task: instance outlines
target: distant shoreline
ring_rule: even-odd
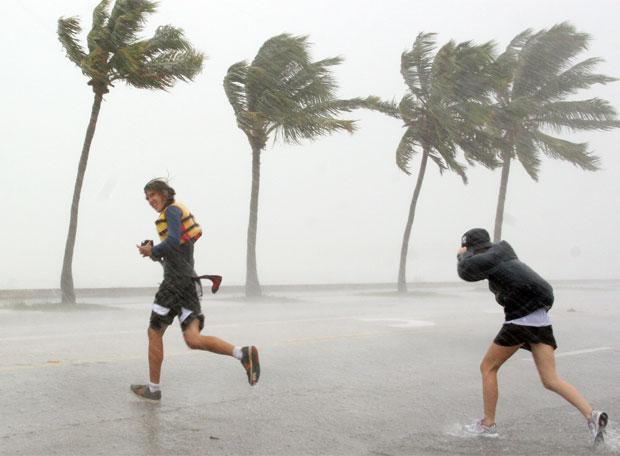
[[[334,283],[332,284],[296,284],[262,285],[263,291],[311,291],[332,290],[379,289],[396,289],[396,283]],[[87,297],[143,296],[152,296],[157,291],[157,287],[109,287],[105,288],[75,288],[76,297],[82,298]],[[6,289],[0,291],[0,299],[61,298],[60,289]],[[615,285],[620,286],[620,279],[577,279],[575,280],[550,280],[553,286],[578,285]],[[442,287],[453,287],[467,285],[467,282],[455,281],[451,282],[408,282],[408,289]],[[246,286],[240,285],[221,286],[221,291],[228,293],[239,293],[244,292]]]

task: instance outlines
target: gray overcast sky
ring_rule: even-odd
[[[590,50],[579,57],[603,57],[599,72],[620,78],[620,52],[617,45],[620,4],[617,0],[456,1],[274,1],[205,2],[200,0],[162,0],[158,12],[150,17],[145,36],[159,25],[170,24],[183,29],[193,45],[209,56],[195,83],[180,83],[167,93],[117,86],[105,97],[92,146],[81,199],[78,235],[73,264],[75,287],[152,286],[162,277],[160,267],[137,256],[136,242],[156,236],[153,222],[157,215],[144,201],[142,187],[152,177],[169,176],[179,199],[191,209],[206,232],[196,249],[197,272],[223,274],[226,284],[244,284],[250,185],[250,148],[236,124],[221,83],[230,64],[252,58],[265,40],[283,32],[310,36],[315,59],[341,55],[346,61],[335,70],[342,97],[373,95],[399,100],[406,91],[399,70],[401,52],[410,48],[418,32],[436,32],[439,45],[449,40],[496,41],[501,52],[513,36],[527,28],[542,29],[567,20],[593,37]],[[393,155],[403,132],[398,121],[374,113],[356,112],[350,118],[359,119],[358,133],[332,136],[297,146],[270,144],[263,155],[257,255],[261,283],[395,282],[403,230],[416,177],[398,171]],[[0,288],[58,288],[75,176],[93,96],[86,78],[65,56],[55,34],[59,16],[80,16],[83,28],[89,31],[95,0],[1,0],[0,7],[2,70],[0,77],[3,133],[0,143],[0,170],[5,200],[0,235],[5,243],[0,271]],[[520,257],[549,279],[620,278],[618,189],[620,180],[619,131],[564,136],[568,139],[586,141],[601,156],[603,171],[589,174],[563,162],[544,160],[539,184],[528,178],[518,164],[511,169],[503,237],[512,243]],[[462,233],[475,225],[492,229],[500,175],[483,169],[470,169],[470,185],[464,186],[455,174],[440,175],[430,163],[412,231],[408,268],[408,281],[456,281],[455,254]],[[579,98],[603,97],[620,110],[620,81],[584,92]]]

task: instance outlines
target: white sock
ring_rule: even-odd
[[[158,384],[153,383],[149,381],[148,387],[151,392],[157,392],[161,390],[159,382]]]
[[[243,355],[242,352],[242,348],[238,346],[234,346],[236,347],[233,350],[233,356],[239,360],[241,360]]]

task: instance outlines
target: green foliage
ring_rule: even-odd
[[[376,97],[356,98],[345,100],[336,98],[337,85],[331,73],[331,67],[340,64],[342,59],[338,57],[315,61],[310,58],[307,37],[282,34],[267,40],[260,49],[251,64],[244,61],[231,65],[224,79],[224,89],[235,114],[238,126],[247,136],[252,146],[262,151],[271,135],[289,143],[298,143],[303,139],[314,139],[323,135],[341,131],[354,132],[355,121],[338,119],[339,114],[361,108],[374,109],[398,117],[397,108],[391,103],[381,101]]]
[[[492,57],[493,42],[477,45],[467,42],[457,44],[451,41],[446,44],[433,56],[436,46],[433,33],[419,33],[410,51],[404,52],[401,57],[401,73],[409,90],[398,105],[400,115],[405,123],[406,130],[397,148],[396,161],[400,169],[409,174],[409,163],[420,150],[425,151],[442,172],[446,170],[454,171],[466,182],[465,166],[456,159],[457,150],[462,149],[469,164],[480,163],[491,168],[497,166],[492,147],[491,137],[482,127],[491,115],[487,105],[490,80],[488,69]]]
[[[86,76],[90,78],[89,84],[96,93],[107,93],[114,82],[119,80],[138,88],[160,89],[165,90],[173,86],[176,81],[190,81],[201,71],[204,55],[193,49],[181,30],[169,25],[159,27],[151,39],[139,40],[138,35],[142,31],[148,16],[156,11],[156,3],[148,0],[117,0],[110,12],[110,0],[103,0],[94,9],[92,27],[87,37],[88,53],[83,50],[76,39],[81,30],[78,18],[58,19],[58,37],[66,52],[68,58],[79,67]]]
[[[65,49],[68,58],[79,67],[86,56],[84,51],[77,41],[77,35],[81,32],[81,28],[79,24],[79,20],[75,17],[65,19],[61,18],[58,23],[58,36],[61,43]]]
[[[585,170],[598,170],[598,158],[589,150],[587,143],[574,143],[553,137],[543,131],[556,134],[564,131],[607,130],[620,126],[615,109],[607,102],[597,98],[582,100],[568,100],[566,99],[595,84],[606,84],[617,79],[593,72],[602,59],[591,58],[575,63],[577,56],[588,48],[590,35],[578,32],[571,24],[562,23],[536,33],[528,29],[516,36],[503,53],[495,60],[492,71],[494,99],[493,113],[487,129],[495,137],[494,141],[504,161],[516,157],[534,180],[538,179],[541,152],[551,158],[566,160]]]

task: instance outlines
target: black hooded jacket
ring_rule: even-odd
[[[458,254],[458,263],[457,268],[458,274],[463,280],[471,282],[488,279],[490,291],[494,293],[497,302],[504,307],[505,320],[508,321],[525,316],[541,307],[548,311],[554,302],[553,290],[550,284],[527,265],[519,260],[512,247],[505,240],[491,246],[487,251],[478,254],[468,251]]]

